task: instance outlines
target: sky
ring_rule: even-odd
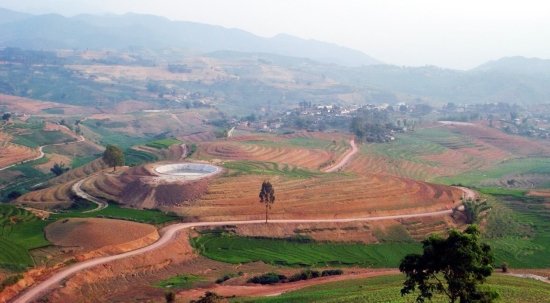
[[[85,0],[0,0],[0,7],[32,13],[57,13],[68,16],[84,13],[102,14],[109,13],[121,14],[131,12],[158,15],[174,20],[191,21],[242,29],[260,36],[270,37],[282,32],[303,38],[334,43],[359,50],[385,63],[410,66],[434,65],[453,69],[469,69],[488,61],[510,56],[520,56],[550,59],[550,1],[540,0],[523,0],[519,1],[499,0],[257,0]]]

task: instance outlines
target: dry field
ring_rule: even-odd
[[[76,178],[75,180],[60,184],[50,186],[50,187],[43,189],[32,191],[23,195],[16,200],[16,204],[23,206],[26,206],[39,209],[47,209],[66,208],[70,207],[73,202],[72,199],[73,195],[71,191],[72,185],[77,182]]]
[[[547,156],[550,152],[550,143],[541,140],[529,139],[524,137],[513,135],[509,135],[498,129],[488,127],[481,124],[476,124],[474,125],[450,125],[444,126],[462,134],[480,141],[488,145],[493,146],[505,152],[520,156]]]
[[[341,135],[316,133],[299,133],[290,135],[277,137],[268,135],[248,135],[233,137],[226,140],[222,140],[206,142],[199,145],[199,149],[194,157],[199,159],[238,160],[246,160],[278,163],[316,170],[335,162],[339,161],[344,155],[346,151],[350,148],[347,137]],[[304,141],[297,140],[293,143],[291,139],[304,139]],[[315,139],[311,142],[307,139]]]
[[[5,105],[10,111],[28,114],[44,114],[43,110],[50,109],[61,109],[67,115],[90,114],[97,112],[97,110],[91,107],[83,107],[52,102],[36,100],[22,97],[0,94],[0,105]]]
[[[461,198],[461,191],[450,187],[432,184],[394,176],[373,174],[366,176],[357,177],[325,176],[320,178],[302,179],[291,179],[280,176],[269,178],[276,189],[277,202],[271,211],[271,217],[280,219],[321,218],[340,218],[366,216],[399,214],[449,209]],[[206,220],[262,219],[265,210],[258,202],[257,196],[262,182],[267,176],[239,176],[237,177],[223,177],[212,181],[206,194],[198,200],[178,209],[178,211],[188,216]]]
[[[45,230],[46,238],[55,245],[63,247],[86,251],[94,250],[108,246],[118,245],[150,237],[154,238],[158,238],[157,230],[154,226],[146,224],[120,220],[92,218],[72,218],[59,220],[47,226]]]
[[[38,157],[41,153],[37,149],[33,149],[28,147],[10,143],[10,136],[4,133],[0,132],[0,169],[20,162]]]

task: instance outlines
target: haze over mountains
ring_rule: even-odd
[[[223,27],[183,21],[171,21],[163,17],[136,14],[93,16],[95,15],[80,15],[69,18],[56,14],[38,15],[23,14],[3,9],[0,12],[0,45],[36,49],[85,48],[124,49],[131,47],[157,49],[175,47],[204,52],[223,50],[246,52],[262,52],[297,57],[306,57],[323,62],[352,66],[378,64],[379,61],[359,51],[319,41],[302,39],[284,34],[269,38],[260,37],[239,29],[228,29]]]
[[[54,14],[34,15],[0,9],[0,47],[17,47],[25,49],[51,50],[56,49],[116,49],[121,50],[178,48],[197,53],[227,59],[254,54],[290,69],[296,69],[296,62],[302,62],[304,58],[315,60],[301,67],[302,72],[326,75],[353,90],[375,89],[386,93],[380,102],[398,102],[403,100],[396,96],[406,95],[408,100],[417,98],[430,102],[457,102],[461,103],[502,102],[525,104],[545,103],[550,99],[550,61],[536,58],[510,57],[488,62],[468,71],[461,71],[430,66],[418,67],[402,67],[385,64],[359,51],[319,41],[307,40],[284,34],[280,34],[271,38],[260,37],[239,29],[230,29],[219,26],[180,21],[172,21],[163,17],[136,14],[114,15],[79,15],[72,18]]]

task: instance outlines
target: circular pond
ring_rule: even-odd
[[[156,167],[155,172],[161,175],[164,175],[177,177],[190,180],[195,180],[211,176],[216,174],[222,170],[218,167],[213,165],[198,163],[178,163],[176,164],[168,164]]]

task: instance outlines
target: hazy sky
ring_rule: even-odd
[[[112,0],[105,1],[92,0],[0,0],[0,7],[36,13],[54,12],[69,15],[81,13],[117,13],[136,12],[165,16],[174,20],[184,20],[240,28],[261,36],[272,36],[278,33],[288,33],[296,36],[335,43],[360,50],[384,62],[402,65],[435,65],[454,68],[466,69],[500,57],[517,55],[550,59],[550,1],[523,0],[519,1],[499,0],[305,0]]]

